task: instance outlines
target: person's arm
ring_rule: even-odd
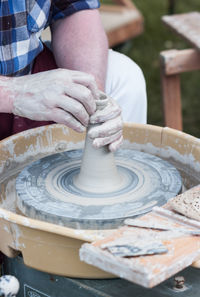
[[[87,73],[93,74],[98,83],[98,87],[103,90],[104,86],[107,66],[107,55],[108,49],[106,36],[102,27],[101,21],[97,10],[85,10],[76,13],[64,19],[57,21],[53,26],[53,47],[58,67],[67,69],[78,70]],[[0,76],[0,112],[5,113],[13,113],[13,102],[19,93],[22,99],[24,96],[24,89],[29,89],[29,92],[26,93],[27,98],[27,102],[29,102],[29,96],[33,98],[33,93],[38,91],[37,90],[43,82],[44,86],[49,80],[49,88],[54,87],[54,92],[56,91],[54,86],[50,85],[51,79],[48,79],[49,71],[44,79],[41,80],[41,74],[32,76],[26,76],[23,78],[11,78],[3,76]],[[78,93],[78,86],[81,90],[81,84],[87,87],[90,85],[93,95],[97,93],[97,92],[94,88],[93,78],[81,73],[78,78],[78,72],[77,75],[78,79],[73,79],[78,84],[74,92]],[[94,105],[91,109],[87,104],[87,101],[91,103],[88,93],[82,101],[76,93],[75,98],[82,102],[84,100],[84,104],[89,114],[94,113]],[[52,72],[51,76],[55,79],[59,80],[61,84],[67,83],[67,77],[69,72],[63,73],[63,77],[60,79],[60,72],[54,71],[54,77]],[[29,112],[21,111],[20,115],[28,117],[37,120],[38,118],[38,112],[35,116],[33,109],[31,107]],[[54,120],[59,121],[58,119],[54,119],[54,116],[49,115],[49,120]],[[31,82],[29,87],[25,88],[26,82]],[[73,95],[71,90],[69,96]],[[82,89],[82,94],[86,91]],[[61,123],[66,123],[63,119]],[[57,96],[53,97],[57,100]],[[59,105],[56,101],[55,105]],[[43,116],[45,120],[47,117]],[[21,84],[21,91],[20,88],[20,82]],[[68,85],[72,88],[71,84]],[[30,114],[32,110],[32,116]],[[36,85],[32,88],[35,83]]]
[[[11,113],[12,111],[13,105],[12,94],[11,90],[9,90],[8,86],[10,82],[11,78],[3,76],[0,76],[0,112],[3,113]]]
[[[108,47],[108,43],[106,35],[103,28],[98,10],[94,9],[92,10],[83,10],[75,13],[70,16],[55,22],[52,27],[52,45],[53,51],[58,67],[74,70],[82,71],[93,75],[100,90],[104,90],[107,67]]]
[[[94,77],[98,87],[100,90],[104,90],[107,70],[108,50],[108,42],[101,20],[100,15],[98,10],[94,9],[92,10],[84,10],[77,12],[66,18],[55,22],[52,27],[52,47],[56,62],[58,67],[81,71],[90,74]],[[90,131],[90,136],[93,140],[93,144],[96,148],[108,144],[111,151],[115,151],[121,144],[123,139],[122,134],[122,129],[121,110],[117,104],[113,100],[102,114],[97,112],[90,119],[94,123],[102,123],[99,127],[93,127]]]
[[[78,12],[67,18],[56,22],[53,29],[54,33],[53,42],[54,52],[59,69],[48,71],[26,76],[10,78],[0,81],[0,112],[7,112],[34,120],[43,121],[52,121],[63,124],[81,133],[88,124],[91,114],[93,122],[102,123],[101,128],[91,130],[91,138],[94,139],[93,146],[98,147],[108,143],[110,150],[115,150],[120,144],[122,140],[122,123],[120,119],[120,109],[117,105],[110,104],[103,115],[95,113],[96,106],[95,99],[99,99],[99,92],[97,88],[104,90],[107,66],[107,56],[108,52],[107,39],[101,24],[98,11],[94,10],[83,11]],[[66,24],[70,30],[70,34],[66,36]]]
[[[89,121],[89,115],[94,114],[96,108],[95,99],[100,95],[93,77],[89,74],[78,71],[63,69],[56,69],[50,71],[42,72],[35,74],[18,77],[8,77],[0,76],[0,113],[12,113],[19,116],[28,118],[32,120],[45,121],[53,121],[67,126],[79,132],[83,132]]]

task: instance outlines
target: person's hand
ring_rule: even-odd
[[[54,70],[48,71],[26,76],[13,78],[10,86],[13,91],[13,106],[12,110],[13,114],[34,120],[43,121],[53,121],[62,124],[64,124],[73,129],[79,132],[83,132],[88,124],[89,118],[96,110],[96,105],[95,101],[99,96],[99,92],[95,80],[93,76],[82,72],[63,69],[58,69]]]
[[[116,101],[111,98],[109,98],[107,106],[103,109],[101,110],[97,110],[90,118],[90,122],[91,124],[95,124],[102,123],[99,125],[95,126],[91,128],[88,134],[89,136],[93,141],[93,147],[98,148],[105,145],[108,145],[109,149],[109,150],[113,152],[117,150],[122,143],[123,141],[123,137],[122,132],[123,124],[121,114],[121,110]]]

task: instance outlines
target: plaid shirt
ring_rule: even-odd
[[[33,62],[36,57],[43,49],[43,45],[40,39],[41,31],[56,20],[72,14],[77,11],[85,9],[99,8],[99,0],[0,0],[0,75],[17,76],[24,75],[30,73]]]

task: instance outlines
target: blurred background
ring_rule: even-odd
[[[200,0],[174,0],[174,8],[170,6],[171,0],[134,0],[133,2],[140,11],[144,18],[144,32],[140,35],[120,45],[115,47],[115,49],[127,55],[140,65],[143,71],[146,79],[148,98],[148,123],[151,124],[163,126],[164,125],[162,112],[161,91],[159,56],[160,51],[172,49],[178,49],[191,48],[191,46],[167,28],[161,21],[161,17],[168,14],[174,9],[174,13],[176,14],[195,11],[200,11]],[[181,92],[182,104],[183,126],[183,131],[200,138],[200,70],[187,73],[181,74]]]

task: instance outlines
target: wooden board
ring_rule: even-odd
[[[149,222],[156,221],[169,227],[175,229],[172,231],[163,231],[146,229],[127,226],[123,227],[116,231],[110,236],[102,240],[97,241],[91,244],[84,244],[80,250],[80,258],[87,263],[112,273],[120,277],[148,288],[153,287],[192,264],[197,259],[200,254],[200,236],[191,236],[185,233],[181,233],[175,230],[181,228],[191,230],[191,228],[195,228],[194,230],[200,230],[200,222],[195,221],[173,213],[170,209],[169,204],[165,204],[165,208],[157,208],[156,212],[152,212],[140,218],[141,221]],[[115,245],[116,241],[117,240],[122,242],[130,238],[130,242],[133,241],[133,238],[138,235],[143,238],[144,242],[149,236],[162,239],[162,243],[167,247],[168,252],[164,254],[156,255],[124,258],[114,255],[105,248],[106,245]],[[192,189],[183,194],[192,195]]]
[[[200,29],[200,13],[198,12],[190,12],[192,13],[176,14],[178,15],[168,16],[164,16],[163,15],[162,20],[166,25],[191,44],[197,48],[200,49],[200,39],[199,35]]]
[[[185,49],[183,50],[173,50],[161,51],[160,56],[161,68],[165,75],[169,76],[182,73],[187,72],[198,70],[200,69],[200,52],[196,49]]]
[[[182,131],[183,127],[182,120],[182,112],[181,95],[180,82],[180,78],[177,74],[168,76],[163,73],[161,73],[162,95],[163,110],[165,126],[176,129]]]

